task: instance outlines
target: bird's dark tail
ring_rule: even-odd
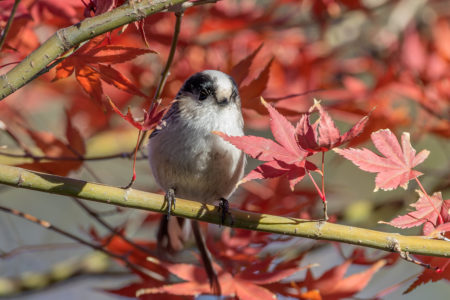
[[[182,250],[186,241],[188,240],[190,233],[189,222],[191,222],[195,240],[201,256],[203,264],[211,286],[212,293],[216,295],[221,295],[221,289],[216,272],[213,267],[211,256],[208,250],[199,226],[198,222],[172,216],[173,217],[167,218],[166,216],[162,216],[157,234],[158,246],[158,253],[162,259],[170,259],[170,254],[174,254]]]

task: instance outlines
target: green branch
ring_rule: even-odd
[[[0,76],[0,101],[38,76],[49,64],[69,50],[75,47],[81,43],[102,34],[129,23],[143,19],[147,16],[158,12],[170,10],[178,11],[187,7],[201,3],[208,3],[212,1],[187,2],[187,0],[144,0],[137,2],[127,3],[113,10],[97,16],[85,19],[79,23],[69,27],[60,29],[16,66],[5,74]]]
[[[360,228],[324,222],[303,220],[299,219],[255,213],[234,209],[230,210],[234,220],[234,227],[300,237],[322,240],[334,241],[397,252],[445,257],[450,257],[450,241],[436,240],[421,236],[405,236],[395,233],[388,233]],[[49,193],[76,197],[103,203],[164,213],[166,212],[166,204],[162,195],[130,189],[126,190],[120,188],[42,173],[34,172],[11,166],[0,165],[0,183],[15,187],[40,191]],[[218,224],[220,223],[220,214],[217,207],[183,199],[177,199],[176,208],[172,210],[172,215]]]

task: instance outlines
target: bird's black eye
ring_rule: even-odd
[[[199,97],[198,99],[202,101],[203,100],[205,100],[208,96],[209,94],[207,90],[203,89],[202,90],[201,89],[199,93]]]

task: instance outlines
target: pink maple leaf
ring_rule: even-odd
[[[419,226],[424,224],[423,231],[423,235],[430,235],[439,232],[444,232],[450,230],[449,225],[450,219],[448,210],[450,209],[450,200],[443,200],[441,192],[437,192],[430,196],[425,195],[422,191],[418,190],[419,198],[417,202],[411,204],[410,206],[416,209],[402,216],[398,216],[389,222],[380,221],[379,223],[389,224],[390,225],[399,228],[409,228]]]
[[[262,103],[267,109],[271,118],[270,123],[271,130],[276,142],[265,138],[253,136],[229,136],[221,132],[213,132],[221,137],[246,153],[252,157],[266,162],[250,172],[241,182],[244,182],[255,179],[272,178],[284,175],[288,177],[291,189],[304,178],[307,170],[315,170],[318,168],[312,163],[305,160],[309,153],[299,146],[296,140],[295,129],[291,123],[273,107],[261,99]]]
[[[371,134],[371,138],[375,146],[384,157],[380,156],[365,148],[359,149],[350,148],[348,149],[334,149],[334,151],[350,160],[361,169],[368,172],[378,173],[375,180],[376,185],[375,192],[379,189],[388,190],[394,189],[400,186],[406,189],[409,181],[421,175],[422,173],[412,169],[416,166],[421,163],[429,156],[429,150],[424,150],[416,155],[415,149],[411,146],[409,133],[403,133],[401,140],[402,144],[401,146],[393,133],[388,129],[382,129]]]

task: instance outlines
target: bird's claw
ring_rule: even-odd
[[[221,221],[220,226],[225,224],[226,219],[227,215],[229,215],[231,220],[230,223],[231,226],[235,225],[234,224],[234,220],[230,212],[229,211],[229,204],[228,200],[224,198],[220,198],[219,208],[218,209],[220,213],[221,211]]]
[[[168,220],[171,214],[172,207],[173,205],[173,209],[175,209],[176,203],[175,193],[174,189],[171,188],[166,192],[165,196],[165,200],[168,206],[167,207],[167,218]]]

